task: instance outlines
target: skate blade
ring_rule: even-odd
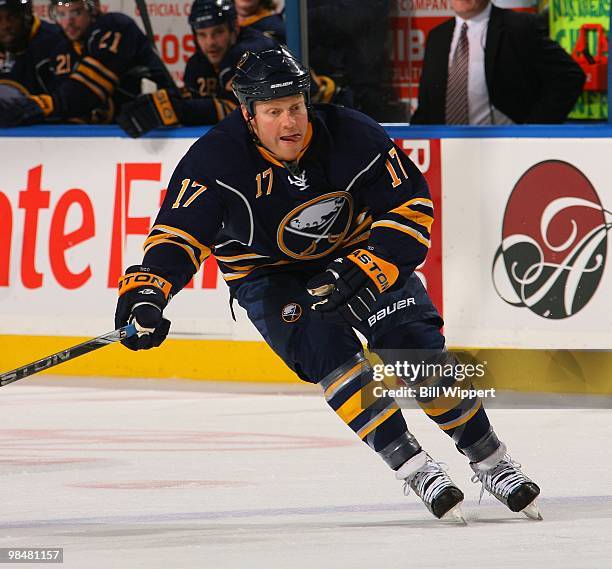
[[[543,521],[543,518],[540,512],[537,504],[535,500],[521,511],[530,519],[541,521]]]
[[[461,507],[461,502],[456,505],[442,516],[441,520],[455,522],[468,526],[463,514]]]

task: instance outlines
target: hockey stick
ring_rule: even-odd
[[[174,87],[178,90],[178,87],[175,81],[163,60],[155,44],[154,37],[154,33],[151,22],[146,3],[146,0],[135,0],[135,3],[139,12],[148,39],[152,48],[159,58],[165,76]]]
[[[4,386],[39,372],[93,351],[105,346],[130,337],[136,334],[137,330],[132,323],[123,327],[51,355],[5,373],[0,374],[0,387]]]

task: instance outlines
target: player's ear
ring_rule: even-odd
[[[240,105],[241,112],[243,117],[245,121],[249,121],[254,117],[251,117],[249,112],[246,106],[244,105]]]

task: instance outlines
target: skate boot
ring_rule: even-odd
[[[513,461],[507,453],[505,444],[501,443],[500,447],[488,458],[476,463],[469,463],[475,473],[471,482],[482,482],[482,487],[480,496],[481,500],[485,490],[487,491],[514,512],[522,512],[530,519],[543,520],[535,500],[540,492],[540,488],[520,470],[521,465]]]
[[[422,451],[403,464],[396,473],[396,478],[404,481],[404,492],[407,496],[411,489],[420,497],[430,512],[439,519],[453,519],[465,523],[460,505],[464,498],[463,494],[460,489],[456,487],[442,466],[431,458],[425,451]]]

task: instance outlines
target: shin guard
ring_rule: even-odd
[[[393,398],[376,395],[380,383],[373,380],[372,368],[362,353],[359,353],[329,374],[320,382],[326,401],[339,417],[395,471],[409,459],[422,450],[419,443],[408,430],[400,409]]]

